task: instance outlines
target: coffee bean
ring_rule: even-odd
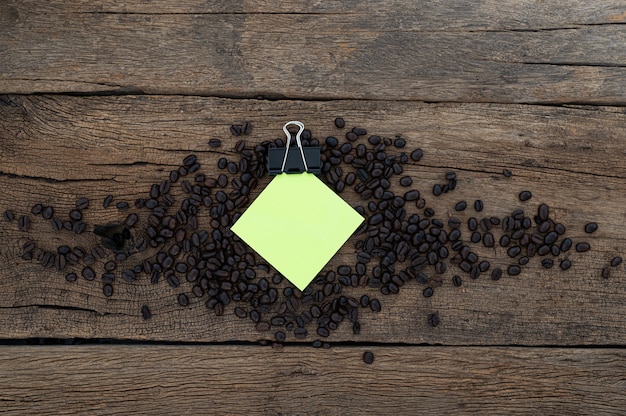
[[[483,201],[481,200],[475,200],[474,203],[474,207],[475,211],[480,212],[483,210],[484,206]]]
[[[587,233],[592,233],[596,231],[598,227],[597,223],[593,222],[592,222],[585,224],[584,231]]]
[[[368,364],[372,364],[374,361],[374,357],[375,359],[373,352],[369,351],[365,351],[363,354],[362,358],[364,363]]]
[[[103,201],[103,208],[108,208],[113,200],[113,196],[112,195],[107,195]]]
[[[571,266],[571,261],[569,259],[565,259],[560,262],[560,267],[562,270],[566,270],[570,268]]]
[[[43,218],[46,219],[51,219],[54,213],[54,209],[52,207],[48,206],[48,207],[43,208],[42,213]]]
[[[103,292],[106,297],[111,297],[113,294],[113,286],[110,284],[108,283],[103,285]]]
[[[434,290],[430,287],[428,287],[423,290],[423,296],[429,298],[427,297],[431,297],[434,293]]]
[[[521,273],[521,269],[519,266],[515,265],[509,265],[507,271],[507,273],[511,276],[515,276],[520,274]]]
[[[525,256],[518,259],[518,264],[520,265],[524,265],[528,264],[529,260],[529,257]]]
[[[66,281],[71,282],[73,282],[77,280],[77,276],[75,272],[74,274],[73,272],[71,273],[67,273],[65,277]]]
[[[529,191],[521,191],[519,195],[519,200],[521,201],[525,201],[529,200],[532,196],[532,193]]]
[[[468,204],[464,201],[459,201],[455,206],[455,210],[458,211],[462,211],[466,209],[467,205]]]
[[[412,190],[407,192],[404,194],[404,200],[407,201],[411,201],[418,200],[420,197],[420,192],[416,190]]]
[[[211,139],[208,141],[208,145],[212,148],[216,148],[220,147],[222,143],[221,140],[214,138],[215,139]]]
[[[610,263],[612,267],[616,267],[620,265],[622,262],[622,258],[619,256],[617,256],[613,258]]]
[[[423,156],[423,150],[419,148],[412,152],[410,156],[411,160],[416,161],[414,162],[419,162]]]
[[[544,237],[544,243],[547,244],[553,244],[558,238],[558,234],[554,231],[550,232]]]
[[[494,245],[494,238],[492,233],[487,232],[487,233],[484,234],[482,238],[484,246],[487,247],[493,247]]]
[[[82,210],[87,209],[89,205],[89,199],[85,197],[80,197],[82,198],[78,198],[75,203],[76,208]]]
[[[563,224],[557,223],[556,225],[555,223],[554,230],[558,233],[556,234],[562,235],[564,234],[566,230]]]
[[[144,320],[148,320],[150,319],[152,315],[150,310],[147,305],[143,305],[141,309],[141,313]]]
[[[554,263],[552,259],[543,259],[541,264],[545,269],[549,269],[553,267]]]
[[[14,218],[14,214],[12,210],[7,210],[3,212],[3,219],[7,222],[12,222]]]
[[[503,172],[502,172],[505,177],[510,177],[512,176],[512,172],[509,170],[505,168],[504,170],[503,168]]]
[[[549,207],[545,204],[540,204],[538,208],[538,216],[541,221],[547,221],[549,216]]]
[[[36,204],[31,208],[31,212],[33,215],[37,215],[41,213],[43,209],[42,205],[40,204]]]
[[[507,254],[512,258],[518,256],[521,252],[521,247],[517,246],[513,246],[507,250]]]
[[[337,117],[336,119],[335,117],[334,123],[336,127],[341,129],[345,127],[345,122],[343,118],[339,117]]]
[[[20,215],[20,218],[18,219],[17,226],[20,231],[27,232],[30,228],[30,218],[26,215]]]
[[[573,243],[571,239],[570,238],[566,238],[561,242],[560,249],[561,252],[567,252],[571,247]]]
[[[611,277],[611,269],[608,268],[608,267],[604,267],[606,268],[602,269],[602,277],[606,279],[609,279],[607,278]]]
[[[589,244],[585,242],[580,242],[582,243],[577,243],[575,248],[577,252],[586,252],[590,250],[590,244]]]
[[[502,269],[498,267],[497,267],[493,269],[491,273],[491,279],[495,281],[499,280],[502,276]],[[510,272],[509,270],[509,274],[511,274]]]
[[[91,267],[88,266],[83,268],[81,273],[83,277],[87,280],[91,281],[95,279],[95,273]]]
[[[124,201],[119,201],[121,202],[116,203],[116,208],[119,210],[125,210],[129,208],[129,204],[128,203]]]
[[[189,305],[189,300],[186,294],[183,293],[178,295],[178,301],[179,305],[185,307]]]
[[[380,312],[382,308],[381,309],[381,305],[378,299],[372,299],[370,302],[370,309],[375,312]]]

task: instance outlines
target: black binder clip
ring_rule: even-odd
[[[303,147],[301,141],[300,137],[304,129],[303,123],[296,121],[291,121],[282,126],[287,138],[287,144],[285,148],[272,148],[268,149],[268,170],[270,175],[277,175],[283,173],[291,174],[292,173],[301,173],[305,172],[317,174],[321,172],[321,147]],[[300,152],[290,152],[291,134],[286,127],[291,124],[296,125],[300,128],[296,135],[296,142]]]

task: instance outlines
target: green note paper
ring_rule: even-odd
[[[232,227],[232,231],[236,234],[300,290],[304,290],[363,221],[363,217],[313,174],[303,173],[301,174],[281,174],[276,176]]]

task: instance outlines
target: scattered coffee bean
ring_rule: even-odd
[[[147,305],[143,305],[141,309],[141,313],[144,320],[148,320],[150,319],[152,315],[150,310]]]
[[[365,351],[363,354],[363,362],[367,364],[372,364],[374,361],[374,354],[370,351]]]
[[[12,222],[14,218],[14,214],[12,210],[5,210],[3,213],[3,219],[7,222]]]
[[[519,195],[519,200],[521,201],[525,201],[529,200],[532,196],[532,193],[529,191],[521,191]]]
[[[585,224],[584,231],[587,233],[592,233],[596,231],[598,227],[597,223],[593,222],[592,222]]]
[[[571,261],[568,259],[563,259],[560,264],[560,268],[563,270],[568,270],[571,266]]]
[[[590,244],[589,244],[585,242],[580,242],[582,243],[577,243],[575,248],[577,252],[586,252],[590,250]]]
[[[622,257],[618,256],[617,256],[613,258],[610,263],[612,267],[616,267],[620,265],[622,262]]]
[[[221,140],[217,139],[213,138],[215,139],[211,139],[208,141],[208,145],[212,148],[217,148],[221,147],[222,143]]]

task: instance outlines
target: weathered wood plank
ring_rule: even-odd
[[[56,1],[51,3],[10,1],[2,3],[0,33],[4,46],[0,52],[0,92],[24,93],[39,92],[62,92],[141,91],[154,94],[185,94],[242,97],[258,96],[318,99],[343,98],[481,102],[586,103],[623,105],[626,101],[626,55],[625,2],[595,2],[583,5],[566,1],[541,5],[534,2],[462,2],[453,7],[441,2],[417,6],[412,1],[336,3],[306,6],[301,14],[296,6],[280,14],[274,5],[212,6],[166,5],[162,2],[141,3],[132,7],[105,2],[92,4]]]
[[[626,405],[623,375],[626,370],[626,354],[619,349],[463,348],[415,347],[336,347],[326,350],[287,346],[281,350],[257,347],[233,346],[110,346],[53,347],[0,347],[0,401],[5,414],[74,414],[109,415],[158,414],[370,414],[532,414],[621,415]],[[364,364],[361,357],[365,350],[374,351],[375,361],[370,365]]]
[[[331,340],[457,344],[524,344],[529,345],[626,344],[623,304],[626,294],[624,266],[614,269],[612,279],[602,279],[599,272],[615,254],[624,254],[624,146],[626,118],[623,108],[599,107],[562,108],[549,106],[342,101],[321,102],[234,100],[187,97],[130,96],[108,97],[6,96],[0,107],[0,212],[9,207],[24,215],[34,203],[52,204],[64,217],[79,196],[88,196],[93,202],[84,217],[89,224],[123,220],[127,214],[100,207],[106,194],[130,201],[147,195],[151,183],[160,182],[189,152],[197,153],[206,173],[216,175],[215,163],[220,156],[235,157],[232,149],[237,139],[227,131],[230,123],[251,120],[255,130],[245,139],[249,145],[280,136],[283,122],[295,118],[302,120],[316,137],[342,133],[331,124],[336,115],[345,116],[349,126],[358,125],[385,137],[405,136],[408,150],[420,146],[426,154],[419,164],[408,164],[405,170],[440,218],[457,215],[464,220],[475,213],[471,209],[456,215],[453,208],[455,201],[481,198],[485,203],[484,215],[503,216],[519,206],[533,212],[541,201],[552,206],[552,218],[565,224],[575,241],[590,241],[593,250],[587,253],[567,253],[575,265],[566,273],[541,268],[539,259],[534,257],[521,275],[494,282],[484,276],[477,280],[466,278],[463,286],[455,289],[449,279],[459,270],[450,266],[433,298],[422,298],[423,287],[413,283],[402,288],[399,295],[385,297],[374,289],[345,289],[345,293],[359,296],[366,292],[383,300],[383,313],[361,312],[362,334],[354,336],[349,325],[341,325]],[[212,341],[272,339],[273,332],[258,334],[249,320],[235,319],[230,304],[224,317],[214,317],[198,299],[187,309],[179,308],[175,295],[192,287],[185,282],[176,291],[164,283],[154,286],[143,278],[132,284],[117,281],[113,298],[105,298],[99,281],[68,284],[61,273],[18,259],[26,234],[17,231],[16,223],[0,222],[0,251],[4,262],[0,272],[0,338],[52,337],[123,338],[180,341]],[[92,246],[99,240],[92,234],[53,233],[47,221],[34,217],[30,236],[48,250],[65,243]],[[436,199],[429,191],[450,170],[458,171],[458,189]],[[328,267],[354,263],[354,236]],[[477,246],[477,253],[499,266],[510,263],[503,249],[489,251]],[[598,221],[601,229],[590,238],[581,231],[586,221]],[[426,315],[438,310],[442,323],[437,329],[427,327]],[[142,321],[139,309],[145,302],[153,309],[153,319]],[[518,191],[531,189],[535,197],[523,205],[517,199]],[[205,142],[214,136],[223,139],[223,148],[211,151]],[[352,204],[363,203],[352,192],[342,194]],[[500,174],[505,167],[515,172],[511,179]]]

